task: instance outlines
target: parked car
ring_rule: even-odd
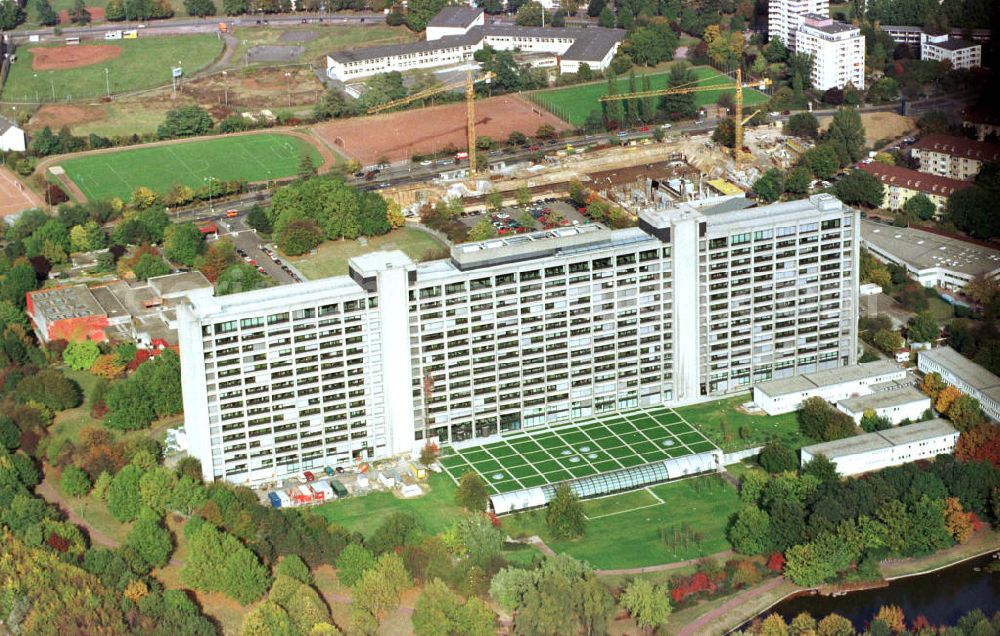
[[[237,217],[239,213],[238,210],[232,209],[226,211],[225,216],[228,218],[233,218]]]

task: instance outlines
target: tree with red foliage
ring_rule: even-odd
[[[982,423],[960,434],[955,450],[955,457],[960,461],[988,461],[995,467],[1000,466],[1000,428],[990,423]]]
[[[140,349],[136,353],[132,361],[128,363],[127,368],[128,371],[135,371],[140,365],[148,360],[151,356],[150,350]]]
[[[717,586],[711,579],[707,573],[699,571],[688,577],[681,577],[677,583],[672,584],[671,595],[675,604],[679,604],[689,597],[699,594],[706,593],[710,594],[716,590]]]
[[[767,564],[767,568],[771,571],[776,572],[780,572],[784,569],[785,559],[782,553],[778,552],[774,552],[769,558]]]
[[[47,538],[47,544],[58,552],[63,553],[67,552],[70,547],[70,542],[66,539],[52,531]]]

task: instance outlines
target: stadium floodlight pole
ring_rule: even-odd
[[[34,81],[33,81],[36,97],[36,103],[40,103],[39,91],[38,88],[37,84],[38,74],[34,72],[33,77]]]
[[[213,189],[212,180],[217,180],[213,175],[208,177],[203,177],[203,181],[207,182],[208,186],[208,190],[210,202],[210,213],[214,214]]]
[[[288,101],[288,107],[291,108],[291,79],[292,75],[289,71],[284,74],[288,81],[287,81],[286,85],[287,89]]]
[[[109,74],[109,69],[105,66],[104,70],[106,78],[106,93],[108,98],[110,99],[110,95]]]
[[[53,101],[55,101],[56,97],[55,98],[54,81],[53,73],[54,72],[50,71],[50,83],[52,98]]]
[[[225,105],[228,106],[228,75],[227,71],[222,71],[222,75],[224,79],[224,95]]]

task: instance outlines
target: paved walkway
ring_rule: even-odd
[[[777,577],[758,586],[745,590],[717,608],[700,616],[686,625],[678,632],[676,636],[692,636],[705,633],[702,628],[728,613],[736,610],[754,598],[767,593],[784,582],[783,577]]]
[[[634,568],[595,570],[596,575],[600,577],[606,576],[631,575],[675,570],[696,564],[706,558],[710,559],[725,560],[736,555],[732,550],[726,550],[713,554],[687,560],[650,566]]]

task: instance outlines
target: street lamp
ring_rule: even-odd
[[[222,75],[224,79],[224,83],[225,105],[228,106],[228,75],[227,71],[222,71]]]
[[[212,181],[217,180],[213,175],[208,177],[203,177],[203,181],[205,181],[208,185],[208,190],[210,202],[210,211],[213,215],[214,213],[213,188]]]

